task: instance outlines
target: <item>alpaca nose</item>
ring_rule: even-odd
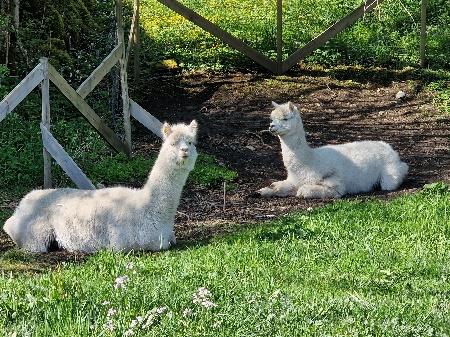
[[[187,146],[184,146],[179,149],[182,151],[183,155],[187,155],[188,154],[188,150],[189,150]]]

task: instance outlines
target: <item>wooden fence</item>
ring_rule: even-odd
[[[277,53],[276,62],[251,47],[241,40],[235,37],[176,0],[156,0],[159,2],[219,39],[233,48],[241,52],[265,68],[274,73],[282,74],[290,69],[303,59],[309,55],[343,30],[355,22],[364,15],[375,8],[385,0],[364,0],[360,6],[332,25],[305,45],[283,60],[283,48],[282,33],[283,29],[282,10],[282,0],[277,0],[276,30],[277,32],[276,37]],[[423,67],[425,63],[426,27],[426,0],[422,0],[421,23],[421,55],[420,62]]]
[[[122,0],[116,0],[116,8],[118,44],[82,84],[75,90],[54,67],[50,64],[46,58],[42,58],[37,66],[0,102],[0,122],[17,107],[17,105],[29,95],[33,89],[40,85],[42,101],[42,121],[40,125],[43,145],[44,167],[44,188],[50,188],[52,184],[51,173],[51,159],[53,158],[80,189],[94,189],[95,187],[51,133],[50,102],[49,85],[51,81],[78,110],[115,151],[131,155],[131,134],[130,115],[134,117],[151,131],[161,138],[161,122],[128,97],[127,70],[127,65],[131,47],[137,33],[138,1],[135,0],[134,11],[127,50],[125,46],[122,13]],[[120,66],[125,138],[125,142],[108,127],[88,104],[85,99],[118,62]]]
[[[131,155],[131,126],[130,117],[132,116],[156,135],[162,139],[161,122],[128,97],[127,66],[133,44],[139,41],[139,0],[134,0],[133,16],[127,46],[125,42],[123,23],[122,0],[115,0],[117,27],[117,38],[118,44],[82,84],[75,91],[56,69],[44,57],[39,63],[0,103],[0,122],[35,88],[40,84],[42,96],[42,117],[41,130],[43,145],[44,167],[44,188],[51,188],[51,157],[55,160],[63,169],[79,188],[86,189],[95,188],[91,182],[57,141],[51,133],[50,102],[49,84],[50,80],[78,110],[107,142],[116,151]],[[220,39],[274,73],[282,73],[287,71],[299,61],[324,44],[338,33],[353,23],[366,13],[380,4],[384,0],[367,0],[359,7],[342,19],[331,26],[310,42],[289,56],[286,60],[282,61],[282,0],[277,0],[277,58],[275,62],[180,3],[176,0],[158,0],[158,1]],[[124,142],[101,119],[89,105],[85,99],[118,62],[120,67],[121,87],[124,122]],[[422,0],[421,53],[421,64],[425,65],[426,13],[426,0]],[[138,67],[138,59],[135,57],[135,72]]]

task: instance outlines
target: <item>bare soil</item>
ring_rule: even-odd
[[[200,127],[198,150],[215,156],[220,163],[236,171],[239,175],[236,181],[224,191],[223,186],[203,187],[188,187],[184,191],[176,221],[177,237],[182,240],[204,240],[216,235],[290,212],[318,206],[331,201],[323,200],[304,200],[293,197],[266,199],[255,196],[254,192],[276,180],[284,179],[285,175],[278,139],[267,131],[272,100],[281,103],[289,100],[297,104],[301,111],[308,140],[312,147],[362,140],[382,140],[391,144],[400,154],[401,158],[409,164],[410,169],[407,179],[398,191],[392,192],[375,191],[371,193],[347,198],[388,198],[416,190],[425,184],[438,181],[450,182],[450,116],[445,115],[432,105],[433,96],[422,88],[424,83],[412,73],[370,69],[342,68],[331,71],[304,69],[283,76],[277,76],[260,73],[237,72],[223,73],[199,72],[187,74],[163,73],[142,79],[138,89],[131,93],[132,97],[157,118],[171,122],[198,120]],[[133,132],[134,152],[139,153],[157,152],[161,142],[147,130],[136,122]],[[0,233],[0,252],[12,246],[10,241]],[[400,89],[406,93],[405,99],[399,101],[395,96]],[[62,255],[60,261],[68,258]]]

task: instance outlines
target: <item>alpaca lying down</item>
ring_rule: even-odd
[[[98,190],[80,190],[67,188],[32,191],[23,198],[12,217],[5,222],[4,229],[18,246],[32,252],[46,252],[51,244],[57,243],[59,247],[70,251],[93,252],[103,248],[119,251],[142,250],[156,251],[166,249],[176,242],[174,232],[174,220],[183,187],[190,172],[193,168],[197,157],[195,142],[197,131],[197,123],[193,120],[190,125],[178,124],[171,126],[165,122],[162,130],[164,141],[157,159],[150,173],[148,180],[142,189],[135,189],[123,187],[106,188]]]
[[[260,195],[266,197],[277,196],[281,197],[292,196],[307,198],[338,198],[346,194],[352,194],[371,191],[376,185],[380,185],[382,190],[395,190],[403,181],[408,171],[408,165],[400,160],[397,152],[387,143],[380,141],[361,141],[337,145],[328,145],[317,148],[312,148],[307,144],[301,116],[296,106],[290,102],[279,105],[272,101],[274,109],[271,113],[270,131],[278,135],[280,140],[284,165],[287,171],[287,180],[276,182],[258,191]]]

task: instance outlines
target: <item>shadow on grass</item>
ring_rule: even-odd
[[[365,83],[371,83],[386,86],[395,81],[406,81],[411,80],[419,82],[413,90],[416,94],[422,90],[424,86],[432,82],[450,79],[450,71],[442,70],[434,70],[408,67],[399,70],[376,67],[346,66],[339,66],[331,68],[327,68],[320,66],[303,64],[293,68],[285,74],[287,77],[292,76],[299,76],[299,75],[315,77],[330,77],[342,81],[346,81],[350,80]]]
[[[317,234],[315,231],[309,229],[296,217],[289,216],[283,217],[263,223],[261,227],[255,228],[254,224],[244,225],[231,225],[226,231],[209,236],[194,237],[180,240],[169,250],[181,252],[187,250],[209,245],[218,240],[229,244],[233,244],[238,241],[247,240],[251,240],[264,242],[288,239],[307,240],[314,240]],[[29,253],[17,248],[4,231],[0,231],[0,273],[5,273],[13,275],[24,274],[35,274],[58,268],[63,263],[78,264],[86,262],[91,257],[97,253],[90,254],[77,252],[73,253],[62,250],[54,251],[46,253]],[[141,256],[162,253],[160,252],[137,251],[126,253],[133,256]]]

